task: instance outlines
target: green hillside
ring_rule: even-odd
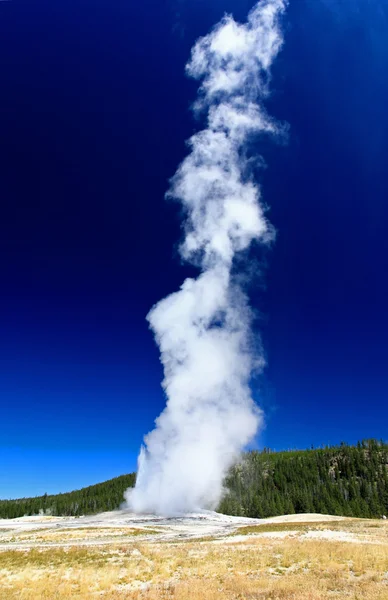
[[[267,449],[262,452],[253,451],[244,455],[240,464],[231,469],[225,481],[227,492],[219,507],[219,511],[228,514],[263,517],[294,513],[315,512],[358,517],[380,517],[384,514],[388,515],[388,444],[370,439],[351,447],[343,443],[339,446],[297,451],[273,452]],[[47,514],[73,516],[97,513],[118,508],[123,501],[124,490],[134,485],[136,475],[132,473],[102,483],[64,494],[0,501],[0,518],[11,518],[37,514],[41,511]]]
[[[377,518],[388,514],[388,445],[374,440],[366,440],[352,447],[345,444],[335,447],[297,451],[273,453],[269,451],[248,453],[240,465],[233,468],[226,479],[226,486],[229,491],[218,510],[227,514],[242,515],[253,517],[266,517],[285,514],[314,512],[355,517]]]
[[[72,492],[55,495],[47,495],[31,498],[25,498],[13,500],[0,500],[0,518],[13,518],[28,515],[36,515],[42,511],[46,514],[72,516],[91,514],[117,509],[123,502],[123,495],[125,490],[129,487],[133,487],[136,477],[135,473],[115,478],[102,483],[83,488]]]

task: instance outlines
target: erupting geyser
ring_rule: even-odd
[[[190,153],[181,164],[172,180],[168,195],[179,200],[186,210],[185,238],[181,248],[181,257],[201,267],[201,273],[197,279],[187,279],[179,290],[161,301],[149,312],[148,319],[160,348],[165,377],[163,385],[167,398],[166,408],[156,420],[156,428],[147,435],[139,459],[136,487],[125,495],[133,511],[170,515],[215,507],[220,499],[224,474],[258,430],[262,413],[252,400],[249,383],[253,370],[262,367],[263,359],[255,350],[250,334],[251,314],[246,298],[233,273],[234,256],[248,247],[254,239],[265,243],[271,236],[260,200],[260,191],[249,172],[249,161],[244,150],[250,135],[264,133],[275,134],[279,131],[260,103],[267,93],[269,69],[283,42],[278,20],[285,7],[285,0],[262,0],[250,12],[246,25],[237,24],[232,17],[226,16],[210,34],[198,40],[193,49],[187,68],[188,75],[203,80],[195,110],[207,110],[207,127],[189,139]]]

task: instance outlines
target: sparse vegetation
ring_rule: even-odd
[[[244,527],[240,527],[235,533],[237,535],[251,535],[263,533],[299,531],[303,532],[310,531],[318,531],[328,527],[332,530],[341,530],[341,524],[335,521],[326,521],[323,523],[300,522],[284,523],[266,523]]]
[[[334,522],[265,524],[272,531],[293,531],[297,525],[304,532],[335,528],[339,531],[350,529],[356,535],[353,542],[345,542],[335,538],[331,541],[299,537],[265,538],[266,530],[261,527],[262,537],[247,536],[245,540],[229,537],[222,540],[165,543],[128,540],[102,547],[47,549],[11,550],[0,552],[0,600],[71,600],[82,600],[101,597],[110,600],[324,600],[332,598],[347,598],[351,600],[387,600],[388,545],[387,541],[388,525],[382,522],[348,520]]]

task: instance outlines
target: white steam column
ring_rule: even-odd
[[[166,408],[156,420],[156,428],[147,435],[139,457],[136,488],[127,491],[126,498],[132,511],[171,515],[195,511],[202,508],[214,508],[220,500],[225,473],[256,433],[261,422],[261,411],[252,400],[249,382],[253,371],[262,368],[263,358],[255,352],[250,333],[251,313],[245,296],[233,275],[233,261],[236,254],[248,248],[254,239],[265,243],[271,236],[271,230],[265,218],[260,200],[260,189],[250,175],[244,149],[251,134],[275,134],[279,131],[259,102],[266,96],[269,69],[282,44],[279,18],[285,7],[285,0],[263,0],[254,7],[243,26],[227,15],[210,34],[198,40],[193,49],[187,72],[191,76],[202,81],[195,110],[207,110],[207,127],[189,139],[190,153],[181,164],[172,180],[168,195],[179,200],[186,210],[185,238],[181,248],[181,257],[201,267],[198,279],[186,279],[179,291],[160,301],[149,313],[148,319],[160,349],[164,372],[163,386],[167,399]]]

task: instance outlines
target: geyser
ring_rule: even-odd
[[[185,236],[181,249],[182,257],[200,267],[201,272],[197,279],[186,279],[180,289],[155,305],[147,317],[160,349],[164,373],[163,387],[167,398],[166,408],[156,420],[156,428],[146,436],[139,456],[136,488],[127,491],[126,498],[133,511],[171,515],[215,507],[220,500],[225,473],[257,431],[261,421],[261,412],[252,399],[249,384],[253,371],[261,368],[264,361],[252,342],[250,330],[252,314],[233,268],[236,255],[247,249],[253,240],[268,241],[271,231],[260,201],[260,190],[250,172],[250,161],[245,150],[249,139],[254,134],[277,134],[278,128],[266,113],[261,102],[268,92],[269,69],[282,44],[279,18],[285,7],[285,0],[262,0],[250,12],[246,24],[239,24],[230,16],[225,16],[210,34],[198,40],[193,48],[187,71],[190,76],[202,80],[195,111],[207,110],[207,127],[189,139],[190,153],[182,162],[172,180],[168,196],[178,199],[186,210]]]

